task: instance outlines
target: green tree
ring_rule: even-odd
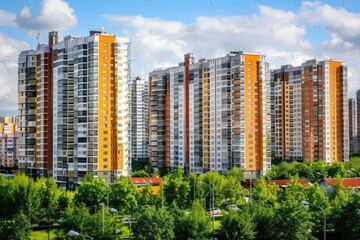
[[[198,184],[199,186],[196,174],[192,172],[190,172],[187,176],[186,181],[189,183],[190,189],[191,200],[193,200],[195,199],[197,194],[197,189],[199,188]],[[197,198],[199,196],[198,194]]]
[[[245,204],[245,199],[244,197],[247,193],[243,187],[242,188],[241,182],[245,180],[245,176],[243,171],[236,167],[233,167],[227,174],[225,179],[225,183],[223,188],[223,192],[226,202],[228,198],[230,201],[241,205]]]
[[[272,166],[272,167],[271,171],[267,172],[265,176],[267,180],[268,179],[277,180],[285,179],[289,179],[291,175],[292,176],[295,176],[298,172],[295,166],[299,164],[299,163],[296,162],[288,163],[284,161],[277,165]]]
[[[9,239],[18,240],[22,240],[29,239],[30,235],[30,224],[28,220],[28,218],[23,212],[19,212],[21,213],[16,214],[14,219],[14,223],[12,224],[13,238],[7,238]]]
[[[245,176],[244,171],[237,167],[233,167],[232,169],[227,172],[226,177],[229,178],[235,178],[236,182],[240,182],[245,180]]]
[[[58,201],[61,191],[57,186],[57,185],[54,179],[50,178],[41,178],[37,180],[36,184],[39,190],[39,195],[41,199],[41,211],[42,215],[47,217],[48,221],[50,221],[50,217],[53,216],[58,207],[59,202]]]
[[[248,211],[241,211],[237,212],[231,212],[222,219],[221,223],[221,227],[218,236],[219,239],[236,240],[246,239],[247,240],[255,239],[255,225],[251,216]]]
[[[152,190],[150,185],[148,184],[144,185],[146,186],[142,186],[139,190],[138,188],[137,200],[138,206],[155,205],[157,201],[158,196],[154,194],[153,195],[153,190]]]
[[[271,235],[272,239],[297,240],[310,239],[314,239],[311,234],[311,232],[313,225],[311,221],[311,216],[310,212],[305,209],[303,205],[299,202],[291,200],[287,200],[280,203],[277,203],[274,210],[274,214],[269,228],[271,228]]]
[[[331,165],[327,167],[327,173],[328,177],[333,178],[340,176],[342,178],[344,178],[348,176],[347,169],[346,169],[344,164],[339,162],[336,162]]]
[[[82,179],[82,183],[88,182],[92,182],[95,178],[94,177],[94,173],[92,172],[87,172],[83,178]]]
[[[266,183],[264,177],[260,177],[257,181],[255,186],[253,189],[252,198],[253,202],[257,202],[259,205],[268,206],[273,206],[277,200],[278,198],[278,193],[280,189],[277,185],[273,183],[269,184]]]
[[[270,236],[272,235],[271,229],[269,226],[273,218],[274,213],[273,208],[274,207],[262,206],[255,203],[250,206],[250,208],[251,212],[254,223],[256,226],[254,232],[255,230],[256,235],[256,239],[261,240],[270,240],[274,239]]]
[[[352,195],[347,203],[341,207],[341,211],[338,212],[338,214],[335,219],[335,223],[334,225],[335,231],[335,235],[336,235],[338,239],[350,239],[348,240],[355,239],[360,239],[360,224],[359,226],[360,220],[360,193],[357,193]]]
[[[116,180],[116,181],[112,186],[111,184],[110,193],[110,202],[111,206],[113,206],[118,210],[125,213],[129,212],[135,208],[137,207],[137,197],[138,191],[136,187],[131,181],[129,178],[123,176]]]
[[[40,210],[41,198],[39,194],[39,190],[34,181],[34,180],[28,177],[21,173],[14,176],[14,191],[13,198],[14,196],[13,203],[17,213],[21,211],[27,215],[31,221],[34,216],[39,214]]]
[[[87,206],[93,206],[98,205],[101,203],[106,203],[108,190],[108,186],[106,182],[101,179],[94,179],[91,181],[83,182],[76,190],[74,197],[74,203],[78,205],[84,204]]]
[[[313,187],[310,188],[307,192],[307,201],[311,203],[319,206],[323,208],[326,213],[328,217],[330,213],[330,205],[329,200],[327,196],[317,183],[315,183]],[[313,221],[315,227],[313,229],[313,235],[320,239],[322,237],[323,231],[323,214],[321,210],[320,212],[320,209],[316,207],[310,207],[309,210],[311,212],[312,218],[312,223]]]
[[[174,201],[176,201],[180,208],[185,208],[189,206],[190,198],[190,187],[189,182],[185,181],[184,176],[184,170],[181,168],[177,168],[174,172],[173,174],[169,174],[165,176],[163,186],[163,191],[164,197],[167,203],[170,204]]]
[[[215,206],[219,206],[223,203],[224,199],[224,191],[223,191],[226,185],[226,181],[225,177],[217,172],[207,172],[204,178],[203,183],[203,188],[206,194],[206,199],[210,199],[211,190],[215,191],[214,192],[215,200]],[[206,205],[209,206],[211,205]]]
[[[71,229],[82,234],[90,236],[95,239],[103,240],[107,240],[114,239],[115,235],[115,228],[120,227],[116,220],[118,216],[111,214],[105,205],[103,210],[101,205],[94,214],[90,213],[88,208],[83,204],[79,206],[71,206],[66,209],[62,216],[63,220],[61,224],[61,228],[55,231],[56,237],[55,239],[73,239],[66,235]],[[104,222],[104,232],[102,231],[103,227]],[[115,226],[116,222],[118,225]]]
[[[172,216],[163,208],[156,210],[156,207],[146,207],[136,215],[137,221],[134,225],[133,230],[134,239],[141,240],[160,240],[165,239],[170,240],[174,238],[174,220]]]
[[[281,199],[284,200],[290,200],[294,201],[299,202],[305,199],[306,199],[305,190],[303,185],[298,182],[298,178],[297,175],[294,177],[290,177],[290,183],[289,181],[288,186],[284,191],[278,192],[282,195]]]
[[[136,178],[139,177],[149,177],[149,173],[148,173],[144,170],[140,170],[136,171],[133,171],[132,173],[132,177]]]
[[[189,210],[190,211],[185,214],[180,215],[179,219],[175,219],[175,224],[174,231],[176,239],[187,239],[206,240],[210,238],[212,229],[210,220],[199,201],[197,199]]]
[[[21,212],[17,213],[12,221],[1,222],[0,225],[0,236],[8,240],[25,240],[29,239],[30,233],[30,224],[27,216],[25,215]]]
[[[9,220],[13,218],[16,212],[14,210],[14,203],[15,205],[14,196],[14,186],[13,181],[14,180],[5,178],[4,176],[0,174],[0,191],[1,195],[0,200],[0,222],[5,222],[3,221]]]

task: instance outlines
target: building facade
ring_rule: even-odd
[[[350,145],[349,143],[350,149],[350,153],[353,153],[358,151],[358,139],[357,133],[358,135],[357,114],[357,104],[356,99],[352,98],[349,98],[349,103],[348,101],[349,107],[349,137]]]
[[[18,142],[19,138],[16,125],[15,126],[16,121],[3,121],[7,123],[0,123],[0,165],[5,166],[11,167],[16,165],[17,164],[18,154]]]
[[[297,67],[289,65],[284,66],[271,72],[271,133],[272,131],[271,143],[272,147],[271,154],[273,158],[280,158],[286,160],[309,161],[323,161],[328,164],[338,161],[346,163],[349,159],[349,116],[347,92],[347,67],[343,62],[332,60],[318,61],[314,60],[310,60]]]
[[[271,167],[270,148],[268,144],[270,137],[269,98],[270,78],[269,65],[265,56],[259,54],[247,53],[240,51],[231,53],[223,57],[214,59],[201,59],[196,63],[192,54],[186,54],[183,62],[176,67],[155,70],[150,73],[150,127],[150,160],[154,169],[159,170],[164,167],[171,171],[179,166],[188,171],[200,174],[208,171],[217,171],[221,173],[225,173],[235,166],[252,173],[264,174]]]
[[[19,56],[18,87],[19,101],[18,99],[19,119],[19,132],[20,136],[19,143],[19,151],[18,166],[20,171],[23,171],[30,176],[35,177],[45,176],[48,177],[52,176],[52,109],[52,49],[53,45],[57,40],[57,32],[49,32],[49,44],[38,45],[36,50],[30,50],[21,52]]]
[[[131,106],[131,157],[140,160],[148,160],[149,156],[149,150],[148,148],[149,142],[149,88],[148,81],[140,78],[140,77],[132,78],[130,88],[131,102],[130,100]]]
[[[79,184],[86,173],[91,172],[95,175],[104,177],[110,183],[121,175],[131,175],[130,112],[130,43],[128,39],[109,34],[102,29],[90,31],[90,35],[85,37],[72,35],[65,37],[63,41],[58,41],[56,32],[49,34],[49,45],[40,45],[37,50],[31,50],[22,52],[19,57],[19,105],[21,142],[24,149],[22,154],[23,158],[21,162],[28,167],[39,167],[41,162],[48,163],[41,165],[48,176],[52,175],[60,185],[68,187]]]

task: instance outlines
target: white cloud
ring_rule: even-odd
[[[0,108],[2,112],[17,114],[17,96],[18,88],[17,90],[18,82],[18,55],[21,51],[29,48],[29,45],[26,43],[10,37],[3,33],[0,33],[0,54],[1,52],[0,62]]]
[[[40,31],[51,31],[55,30],[57,31],[61,31],[74,26],[77,24],[77,18],[74,9],[72,9],[66,1],[60,0],[44,0],[40,3],[38,15],[34,15],[32,11],[30,6],[24,7],[17,16],[15,21],[18,26],[32,35]]]
[[[188,24],[178,21],[169,21],[158,18],[146,18],[142,16],[128,16],[102,15],[109,21],[112,26],[118,26],[127,30],[116,34],[124,34],[131,38],[133,46],[133,52],[134,58],[149,63],[146,68],[151,70],[153,65],[160,66],[175,64],[182,60],[184,53],[195,53],[195,57],[205,57],[209,58],[221,56],[232,50],[239,50],[260,52],[268,55],[271,67],[279,67],[285,64],[298,65],[308,59],[316,58],[321,59],[328,57],[344,60],[349,66],[349,85],[354,89],[360,88],[358,83],[360,68],[360,14],[350,12],[342,8],[336,8],[320,2],[308,2],[304,1],[297,11],[286,11],[268,6],[260,5],[258,13],[253,15],[220,17],[212,16],[202,16],[195,18],[193,22]],[[313,44],[308,38],[308,34],[315,34],[307,32],[313,25],[321,27],[317,30],[322,36],[330,36],[320,44]],[[353,96],[354,91],[350,90],[349,96]],[[136,68],[140,68],[133,64]]]
[[[117,34],[124,34],[131,38],[133,50],[133,58],[142,60],[150,63],[147,67],[151,69],[151,65],[164,66],[169,63],[176,64],[183,59],[183,55],[188,52],[195,53],[195,56],[207,58],[221,56],[232,50],[242,49],[246,51],[260,51],[264,53],[275,52],[274,46],[281,46],[281,51],[286,51],[282,54],[283,59],[288,62],[293,60],[292,51],[312,52],[312,48],[310,42],[305,39],[305,27],[294,23],[296,15],[293,13],[270,8],[271,7],[260,6],[258,15],[240,16],[216,17],[201,16],[196,18],[193,23],[185,24],[179,21],[169,21],[158,18],[146,18],[142,16],[127,16],[103,15],[104,18],[108,19],[113,28],[116,26],[127,29],[123,32]]]
[[[7,27],[9,26],[11,27],[16,26],[15,22],[16,16],[16,14],[2,10],[0,8],[0,30],[2,26],[3,27]]]

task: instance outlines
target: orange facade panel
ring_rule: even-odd
[[[114,52],[114,45],[116,40],[116,36],[99,36],[98,62],[98,171],[109,171],[118,169],[118,164],[122,165],[122,161],[124,152],[121,146],[117,147],[117,132],[115,99],[116,89],[115,74],[114,76],[115,69],[114,58],[115,60]],[[118,162],[118,158],[121,158],[120,162]]]
[[[245,124],[244,122],[245,130],[244,128],[245,136],[245,169],[251,171],[258,170],[262,170],[262,162],[263,158],[262,145],[262,122],[260,90],[259,67],[259,62],[262,56],[258,55],[244,54],[244,91],[245,101],[244,110]]]
[[[343,145],[343,120],[342,107],[343,103],[342,89],[342,63],[338,61],[330,61],[329,64],[329,80],[328,78],[329,84],[329,112],[330,120],[329,124],[330,132],[330,163],[337,161],[342,161],[343,157],[342,153]]]

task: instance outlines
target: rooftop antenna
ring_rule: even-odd
[[[38,32],[37,34],[37,38],[36,36],[38,43],[38,48],[40,45],[40,32]]]

